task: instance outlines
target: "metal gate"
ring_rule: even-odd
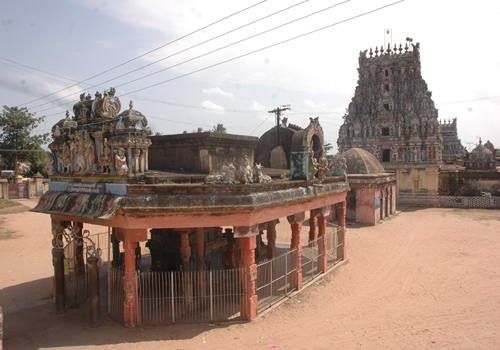
[[[8,198],[11,199],[27,198],[28,197],[28,193],[29,183],[25,183],[9,184],[8,189]]]

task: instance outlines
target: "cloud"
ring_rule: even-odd
[[[217,95],[232,99],[234,99],[234,95],[231,93],[224,91],[218,87],[214,87],[216,88],[203,89],[202,92],[209,95]]]
[[[261,104],[256,101],[252,101],[252,108],[256,111],[265,111],[266,109],[266,107],[265,106]]]
[[[225,110],[225,108],[214,103],[210,101],[206,100],[207,101],[202,102],[201,107],[208,110],[219,112],[224,112]]]
[[[318,107],[317,106],[314,102],[307,98],[305,98],[304,101],[305,104],[310,107],[314,108]]]

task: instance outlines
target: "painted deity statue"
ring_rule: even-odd
[[[124,149],[120,147],[116,152],[117,152],[115,158],[115,167],[118,174],[119,175],[124,175],[128,172],[128,167],[126,162],[127,160],[125,155],[125,151]]]

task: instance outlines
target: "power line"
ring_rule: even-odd
[[[314,12],[310,14],[288,22],[274,27],[265,31],[250,36],[194,57],[189,59],[154,72],[115,86],[115,88],[121,87],[138,81],[171,69],[181,65],[209,55],[215,52],[219,51],[267,33],[293,23],[333,8],[350,1],[351,0],[346,0],[336,4]],[[239,27],[220,35],[183,50],[177,52],[145,66],[99,83],[98,85],[104,84],[132,73],[168,58],[172,57],[178,54],[189,50],[200,45],[250,25],[272,16],[290,9],[306,2],[307,0],[260,18],[245,25]],[[82,90],[51,101],[47,102],[31,107],[32,108],[40,107],[60,100],[73,95],[84,92],[84,90]],[[55,106],[38,111],[41,112],[55,108]]]
[[[173,78],[168,79],[164,81],[147,86],[143,88],[138,89],[121,95],[124,96],[141,91],[173,81],[212,68],[238,59],[282,44],[298,39],[335,26],[381,10],[397,4],[402,2],[405,0],[400,0],[390,4],[382,6],[377,8],[349,18],[314,30],[305,33],[270,45],[234,57],[190,72],[178,76]]]
[[[169,42],[165,44],[124,62],[118,65],[108,69],[89,78],[85,79],[70,86],[42,97],[36,99],[19,105],[21,106],[35,102],[53,95],[66,90],[75,86],[102,75],[116,69],[156,51],[174,43],[212,26],[238,14],[257,6],[267,1],[268,0],[264,0],[259,2],[248,7],[231,14],[210,24],[189,33],[179,38]]]
[[[350,17],[344,20],[333,23],[288,39],[254,50],[214,64],[207,66],[203,68],[186,73],[173,78],[138,89],[121,95],[121,96],[125,96],[157,86],[206,70],[238,59],[285,43],[310,35],[318,32],[353,20],[384,9],[395,5],[404,1],[405,0],[400,0],[354,16]],[[309,16],[339,5],[345,3],[345,1],[308,15]],[[277,27],[275,27],[271,30],[281,27],[295,21],[302,19],[306,16],[300,18]],[[57,107],[52,107],[38,111],[41,112],[52,109]],[[265,32],[254,35],[256,36]],[[56,99],[50,103],[57,101]],[[269,30],[264,32],[271,31]],[[125,85],[123,84],[119,86]]]
[[[473,102],[477,101],[486,100],[491,100],[500,98],[500,95],[496,95],[492,96],[488,96],[480,98],[466,100],[462,100],[450,102],[438,103],[440,105],[456,104],[463,103]]]

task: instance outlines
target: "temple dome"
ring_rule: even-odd
[[[358,148],[352,148],[338,156],[346,159],[347,171],[349,175],[354,174],[371,174],[384,173],[386,172],[383,167],[381,163],[370,153],[362,149]]]

